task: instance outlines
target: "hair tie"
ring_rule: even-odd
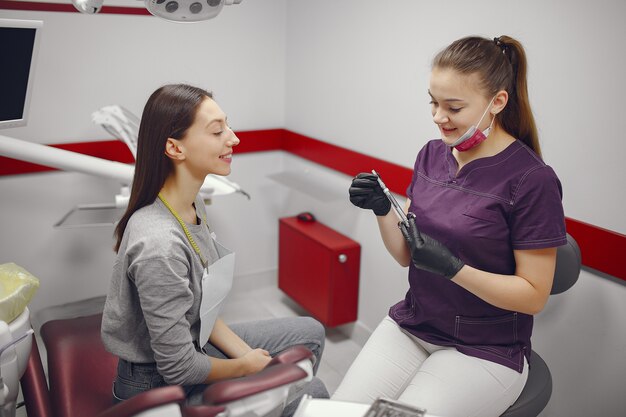
[[[506,54],[508,47],[505,43],[501,41],[500,37],[494,37],[493,40],[495,45],[501,49],[503,54]]]

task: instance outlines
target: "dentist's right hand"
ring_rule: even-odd
[[[371,173],[359,173],[352,181],[352,183],[349,189],[350,201],[356,206],[365,209],[372,209],[377,216],[383,216],[387,215],[391,208],[391,204],[378,182],[377,176]]]

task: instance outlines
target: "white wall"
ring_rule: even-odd
[[[120,104],[140,116],[149,94],[161,85],[171,82],[187,82],[212,90],[235,130],[262,129],[284,126],[285,74],[285,0],[249,0],[239,5],[224,8],[216,19],[187,25],[168,22],[151,16],[141,16],[0,10],[1,18],[36,19],[44,21],[28,123],[26,127],[2,130],[0,134],[39,143],[67,143],[108,139],[112,136],[91,121],[91,113],[105,105]],[[111,203],[119,188],[117,183],[76,173],[42,173],[0,178],[0,262],[16,262],[40,278],[43,284],[31,307],[35,311],[50,306],[105,294],[110,277],[112,227],[63,230],[51,227],[77,204]],[[248,268],[258,270],[267,267],[256,257],[245,264]],[[113,0],[110,5],[124,3],[119,0]]]
[[[411,168],[418,148],[437,134],[429,117],[427,90],[430,60],[439,49],[458,37],[476,33],[488,36],[510,33],[526,45],[530,64],[530,95],[542,136],[545,159],[558,173],[564,185],[566,215],[626,234],[623,154],[626,146],[620,135],[626,128],[619,101],[626,93],[624,77],[617,76],[626,63],[620,47],[626,33],[623,22],[626,6],[621,0],[592,2],[556,0],[449,2],[346,0],[245,0],[241,5],[228,7],[213,21],[186,26],[161,21],[153,17],[0,11],[0,17],[44,19],[45,29],[28,127],[2,131],[2,134],[41,143],[78,142],[109,138],[108,134],[90,122],[91,112],[107,104],[122,104],[139,115],[149,93],[165,82],[187,81],[212,89],[236,130],[282,127]],[[237,277],[272,279],[277,265],[277,218],[311,210],[321,221],[362,243],[359,322],[346,328],[361,339],[407,291],[406,271],[394,264],[380,240],[373,216],[350,205],[346,198],[350,178],[281,151],[235,156],[232,178],[253,195],[252,201],[235,194],[217,199],[208,211],[218,235],[237,252]],[[107,202],[118,192],[118,184],[80,174],[56,172],[0,178],[0,263],[15,261],[40,278],[42,287],[31,305],[33,310],[105,294],[113,262],[111,228],[59,230],[51,227],[75,204]],[[550,365],[555,383],[552,401],[542,416],[623,416],[626,412],[626,397],[621,392],[626,383],[625,283],[586,269],[574,289],[553,298],[537,318],[533,344]],[[297,188],[286,188],[268,177],[281,173],[305,175],[306,180]],[[326,196],[308,192],[326,186]]]
[[[285,89],[285,0],[247,0],[238,5],[225,7],[216,19],[192,24],[177,24],[153,17],[109,14],[87,15],[78,13],[38,12],[0,10],[0,18],[41,19],[44,23],[28,127],[3,130],[1,134],[40,143],[56,143],[90,141],[112,137],[90,121],[92,112],[106,105],[119,104],[140,116],[149,94],[161,85],[172,82],[187,82],[213,91],[216,99],[227,114],[232,127],[237,130],[284,127]]]
[[[386,2],[363,1],[293,0],[287,3],[287,85],[286,120],[288,129],[411,168],[417,152],[428,140],[438,136],[431,119],[427,93],[431,60],[438,51],[457,38],[475,34],[490,37],[506,34],[519,39],[525,46],[529,62],[529,94],[540,131],[544,159],[555,169],[564,186],[564,204],[567,216],[626,234],[624,178],[626,144],[620,132],[626,130],[626,120],[621,113],[621,99],[626,93],[626,82],[622,74],[626,62],[620,45],[626,37],[626,3],[620,0],[584,1],[467,1],[429,2],[402,0]],[[584,270],[578,284],[566,294],[553,297],[544,311],[537,317],[533,340],[535,349],[546,359],[553,373],[554,391],[551,403],[541,416],[625,416],[626,402],[622,392],[626,379],[626,334],[623,323],[626,288],[623,281],[611,279],[591,270]],[[365,260],[362,266],[359,317],[359,326],[374,328],[391,303],[403,298],[406,273],[390,266],[372,217],[345,209],[352,217],[350,223],[338,226],[363,244]]]
[[[529,94],[539,128],[545,160],[554,168],[564,184],[564,202],[568,216],[626,234],[626,219],[622,214],[626,199],[621,182],[626,176],[622,157],[626,152],[626,141],[621,139],[626,121],[622,116],[620,97],[626,95],[626,80],[622,73],[626,62],[620,43],[626,38],[626,4],[622,0],[576,1],[559,0],[501,1],[496,0],[431,2],[403,0],[385,2],[353,0],[292,0],[287,3],[287,128],[326,141],[412,168],[418,149],[438,134],[430,115],[427,92],[431,61],[436,53],[457,38],[474,34],[491,37],[507,34],[519,39],[526,48],[529,64]]]

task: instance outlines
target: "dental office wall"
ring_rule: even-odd
[[[437,51],[455,39],[472,33],[492,37],[506,33],[521,40],[528,52],[530,97],[540,131],[545,161],[553,167],[563,182],[566,215],[625,235],[626,231],[623,157],[626,143],[619,138],[626,127],[619,100],[626,92],[626,83],[620,73],[626,62],[619,46],[626,35],[623,22],[626,6],[621,0],[591,2],[558,0],[449,2],[331,0],[245,0],[241,5],[225,8],[215,20],[195,25],[177,25],[149,17],[13,11],[0,10],[0,17],[43,19],[45,24],[29,126],[0,133],[40,143],[80,142],[111,138],[89,120],[91,112],[107,104],[121,104],[139,115],[149,93],[164,82],[185,81],[212,88],[236,131],[279,127],[410,168],[420,147],[438,134],[430,118],[427,91],[430,61]],[[319,220],[362,243],[359,321],[342,329],[362,341],[407,289],[406,271],[393,263],[385,251],[372,215],[351,206],[346,197],[350,177],[282,151],[235,155],[232,178],[253,195],[250,201],[236,195],[216,198],[208,210],[218,235],[237,252],[238,285],[273,282],[277,261],[277,218],[310,209]],[[30,308],[34,311],[106,293],[112,260],[111,228],[53,229],[52,225],[76,204],[108,202],[119,189],[118,183],[81,174],[57,172],[0,177],[0,262],[17,262],[40,278],[42,285]],[[537,316],[533,344],[553,371],[554,394],[542,417],[599,415],[622,416],[626,411],[626,398],[622,393],[626,380],[625,282],[590,269],[583,269],[579,282],[567,293],[551,297],[544,311]]]
[[[586,1],[418,1],[316,1],[296,0],[288,2],[286,129],[412,168],[415,156],[427,140],[439,137],[432,121],[427,92],[431,60],[438,51],[459,37],[476,34],[492,38],[504,34],[518,38],[526,48],[529,64],[529,94],[540,131],[544,160],[556,170],[563,184],[565,215],[626,235],[626,194],[624,190],[626,142],[621,137],[626,125],[619,101],[626,93],[623,47],[619,46],[626,37],[626,3],[618,0]],[[623,282],[585,268],[577,284],[566,293],[551,297],[545,310],[537,316],[532,346],[546,360],[553,374],[554,390],[551,402],[540,416],[626,416],[626,397],[622,394],[626,379],[626,326],[626,288]],[[391,304],[403,298],[407,272],[393,269],[375,228],[373,216],[353,208],[350,220],[322,217],[363,244],[359,322],[373,329]]]
[[[24,127],[0,130],[1,135],[43,144],[90,142],[95,148],[98,140],[110,140],[112,136],[91,121],[91,113],[106,105],[120,104],[139,116],[148,97],[157,87],[170,82],[186,82],[209,89],[229,117],[229,122],[235,130],[265,129],[285,126],[285,30],[286,0],[256,1],[249,0],[240,5],[225,7],[217,18],[208,22],[187,25],[168,22],[151,16],[107,14],[87,15],[76,13],[0,9],[0,18],[37,19],[44,21],[28,124]],[[24,267],[40,279],[41,286],[30,307],[36,320],[51,307],[106,294],[113,260],[112,239],[113,227],[52,228],[64,215],[79,204],[113,203],[116,194],[120,192],[120,184],[114,181],[71,172],[46,172],[0,177],[0,263],[14,262]],[[257,176],[264,178],[266,171],[256,171],[258,164],[280,170],[282,153],[270,152],[259,156],[252,161],[253,170],[241,185],[255,197],[249,202],[239,195],[222,197],[221,201],[233,200],[249,209],[244,219],[230,219],[238,225],[245,225],[250,237],[241,236],[244,249],[238,250],[237,274],[242,275],[276,269],[276,250],[265,242],[265,235],[277,236],[275,217],[257,218],[265,190],[251,187]],[[105,5],[138,5],[134,0],[106,0]],[[67,0],[45,3],[71,3]],[[257,246],[258,250],[245,250]],[[245,162],[241,169],[246,172]]]

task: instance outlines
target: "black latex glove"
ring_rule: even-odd
[[[401,221],[398,225],[408,245],[411,255],[411,260],[416,267],[430,272],[442,275],[449,279],[453,278],[464,265],[463,261],[454,256],[444,245],[427,235],[419,232],[415,223],[415,218],[410,212],[408,216],[408,226]]]
[[[377,216],[384,216],[390,211],[391,203],[385,195],[377,180],[377,176],[370,173],[360,173],[353,179],[349,190],[350,200],[355,206],[365,209],[372,209]]]

